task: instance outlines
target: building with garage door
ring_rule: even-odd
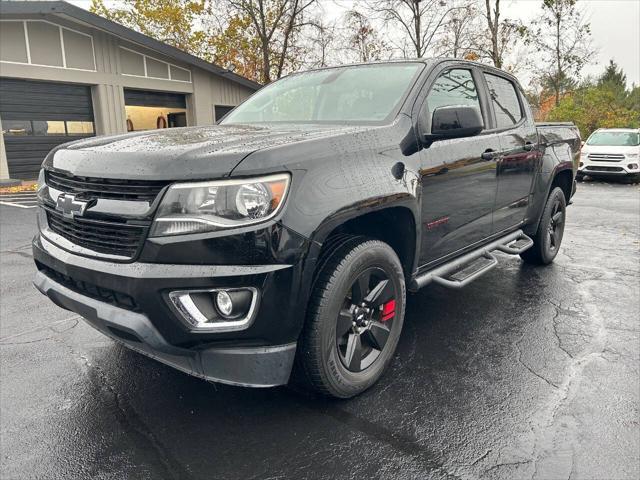
[[[2,133],[0,139],[0,179],[32,179],[36,177],[41,163],[47,153],[56,145],[85,136],[113,134],[152,129],[211,124],[215,122],[259,88],[259,84],[82,9],[61,1],[0,1],[0,120]]]

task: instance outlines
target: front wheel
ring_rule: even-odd
[[[520,254],[521,258],[527,263],[542,265],[549,264],[554,260],[559,250],[562,240],[564,231],[566,216],[566,200],[563,192],[561,188],[557,187],[552,190],[547,200],[536,234],[532,237],[534,244],[531,248]]]
[[[344,243],[332,253],[316,278],[312,293],[307,317],[298,350],[296,369],[305,385],[318,393],[337,398],[349,398],[362,392],[371,386],[381,377],[391,360],[398,342],[404,319],[406,291],[402,266],[394,250],[383,241],[354,238]]]

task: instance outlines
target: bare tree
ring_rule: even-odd
[[[479,35],[476,39],[476,48],[480,55],[490,61],[498,68],[504,68],[505,64],[505,58],[509,52],[513,50],[518,42],[523,38],[527,31],[526,27],[520,23],[505,18],[501,18],[501,0],[484,0],[484,16],[486,20],[486,35]]]
[[[563,94],[574,85],[582,69],[594,55],[596,50],[592,47],[590,25],[584,21],[583,14],[577,7],[577,0],[543,0],[542,11],[542,16],[538,23],[535,31],[531,32],[529,40],[541,54],[539,67],[542,71],[541,83],[553,91],[557,107]]]
[[[269,83],[275,78],[281,78],[288,60],[290,60],[289,51],[296,35],[305,24],[303,17],[304,12],[310,7],[315,4],[317,0],[227,0],[232,9],[239,15],[245,15],[249,17],[259,42],[262,61],[262,83]]]
[[[445,0],[369,0],[366,4],[373,13],[379,15],[388,27],[397,28],[404,34],[405,42],[401,48],[405,57],[411,56],[422,57],[428,52],[447,17],[452,11],[462,7],[452,6]]]
[[[307,49],[304,64],[310,68],[318,68],[331,65],[335,61],[334,57],[337,50],[338,29],[335,22],[329,23],[325,22],[321,15],[309,22],[309,35],[305,36],[306,43],[303,47]]]
[[[356,10],[349,10],[344,17],[346,50],[352,53],[356,61],[363,62],[367,62],[375,60],[380,60],[388,49],[385,43],[371,24],[368,18],[364,15]]]
[[[450,11],[443,23],[442,33],[438,37],[436,45],[436,51],[438,55],[447,56],[457,58],[477,58],[475,46],[475,40],[479,26],[479,12],[475,4],[467,1],[454,10]]]

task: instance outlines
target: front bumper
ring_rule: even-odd
[[[578,168],[578,175],[582,176],[603,177],[616,177],[634,175],[640,175],[640,171],[638,159],[634,159],[632,160],[626,160],[618,162],[609,162],[583,161],[582,165]],[[635,168],[629,168],[630,165],[635,165]]]
[[[296,262],[247,265],[172,264],[145,262],[119,263],[84,257],[61,248],[38,234],[33,240],[33,253],[38,271],[34,282],[36,287],[58,305],[79,314],[98,330],[128,347],[195,376],[229,384],[264,387],[286,384],[290,374],[298,338],[304,316],[305,295],[301,293],[301,259],[306,253],[308,242],[301,238],[289,258]],[[235,287],[253,287],[260,293],[259,306],[250,325],[243,331],[196,331],[189,327],[168,299],[169,291],[181,290]]]
[[[268,387],[287,384],[292,367],[297,343],[265,347],[226,348],[216,347],[189,349],[177,347],[168,343],[144,314],[129,311],[80,294],[54,281],[40,270],[34,280],[35,287],[42,293],[49,297],[56,305],[79,314],[92,326],[104,334],[129,348],[184,372],[207,380],[236,385],[256,387]]]

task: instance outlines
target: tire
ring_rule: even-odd
[[[625,180],[625,183],[631,184],[635,184],[640,183],[640,174],[630,174],[632,175],[628,175]]]
[[[580,173],[576,174],[576,181],[579,182],[583,182],[584,178],[584,175]]]
[[[337,398],[350,398],[363,392],[377,382],[391,361],[399,339],[404,319],[406,296],[404,274],[400,261],[392,248],[384,242],[358,237],[343,241],[330,252],[316,276],[312,289],[307,316],[298,347],[294,369],[294,380],[304,388],[326,396]]]
[[[537,230],[533,237],[534,245],[519,256],[527,263],[539,265],[551,264],[559,251],[563,236],[566,218],[566,200],[563,192],[561,188],[555,187],[549,195]]]

